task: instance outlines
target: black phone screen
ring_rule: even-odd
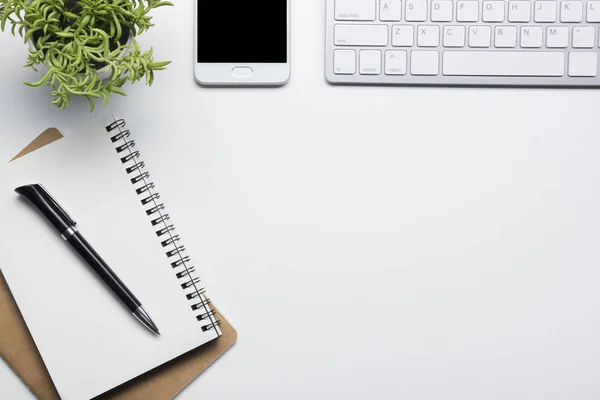
[[[287,0],[197,0],[198,4],[198,39],[198,63],[287,63]]]

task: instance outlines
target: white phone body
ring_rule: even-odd
[[[199,62],[199,54],[202,50],[199,46],[199,14],[200,2],[216,0],[194,0],[195,7],[194,14],[194,70],[196,82],[204,86],[281,86],[288,82],[291,72],[291,0],[270,0],[264,3],[280,1],[287,3],[285,16],[286,22],[285,42],[287,43],[285,50],[286,56],[285,62],[246,62],[242,61],[228,62],[221,62],[217,61]],[[231,43],[228,50],[235,55],[236,49],[236,43]],[[218,16],[213,16],[223,24],[227,24],[227,18],[222,18]],[[245,36],[240,32],[240,41]],[[236,29],[233,25],[228,29]],[[225,0],[220,0],[227,5]]]

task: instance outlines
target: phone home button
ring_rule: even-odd
[[[237,78],[247,78],[252,76],[253,72],[252,68],[248,67],[236,67],[232,69],[232,75]]]

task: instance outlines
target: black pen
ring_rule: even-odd
[[[36,184],[19,187],[15,191],[29,201],[33,206],[39,210],[42,214],[61,235],[64,240],[78,253],[129,309],[142,324],[155,333],[160,335],[159,330],[143,307],[141,303],[125,285],[100,256],[77,230],[76,223],[47,191],[41,184]]]

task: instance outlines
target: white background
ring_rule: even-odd
[[[324,0],[302,0],[293,3],[293,53],[291,82],[282,89],[202,89],[193,82],[192,1],[156,12],[156,27],[141,38],[142,45],[154,45],[156,58],[174,60],[168,71],[158,74],[154,87],[127,87],[128,98],[115,98],[109,107],[89,116],[86,102],[77,102],[63,113],[47,104],[46,91],[22,87],[21,82],[36,76],[23,68],[27,47],[7,34],[1,35],[0,156],[5,161],[47,126],[58,126],[68,135],[85,134],[83,127],[107,111],[125,115],[155,179],[188,247],[207,280],[211,295],[240,332],[238,344],[181,394],[180,399],[445,399],[599,399],[597,373],[600,366],[600,317],[599,264],[600,215],[599,96],[598,90],[333,87],[324,82]],[[1,398],[17,400],[32,398],[25,386],[0,362]]]

